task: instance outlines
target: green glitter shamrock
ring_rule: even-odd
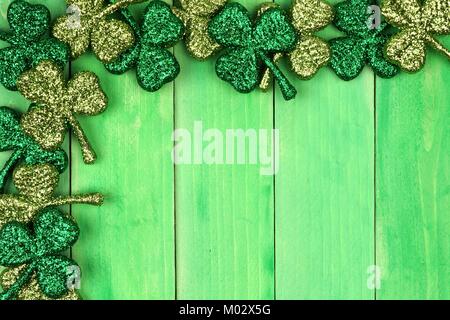
[[[186,31],[184,37],[185,46],[190,55],[199,60],[204,60],[211,56],[220,49],[220,46],[211,39],[208,33],[208,24],[211,19],[227,2],[227,0],[180,0],[177,6],[173,6],[172,11],[183,21]]]
[[[388,25],[383,21],[378,27],[371,29],[368,25],[369,18],[372,14],[369,9],[370,5],[376,3],[376,1],[368,0],[348,0],[335,5],[335,19],[334,23],[339,30],[348,35],[330,40],[331,54],[330,66],[341,79],[348,81],[357,77],[362,71],[366,63],[370,65],[376,74],[383,78],[390,78],[396,75],[400,71],[397,67],[389,62],[384,57],[384,46],[389,36],[386,31]]]
[[[113,61],[122,53],[132,46],[134,42],[133,30],[125,23],[116,19],[107,17],[116,11],[131,4],[141,2],[145,0],[119,0],[110,6],[105,6],[104,0],[66,0],[69,7],[75,12],[80,12],[80,18],[78,22],[71,14],[58,18],[53,28],[53,36],[70,45],[73,60],[77,58],[85,52],[91,45],[92,50],[99,60],[105,63]]]
[[[59,173],[61,173],[66,169],[68,162],[67,154],[63,150],[59,148],[53,151],[48,151],[43,149],[30,137],[24,133],[20,125],[20,114],[7,107],[0,107],[0,152],[11,151],[12,149],[13,153],[0,172],[0,191],[1,193],[5,185],[6,179],[12,172],[12,170],[17,163],[22,159],[25,164],[33,165],[36,164],[49,163],[55,166]]]
[[[436,39],[435,35],[446,35],[450,34],[450,0],[427,0],[421,2],[417,0],[382,0],[382,12],[388,22],[394,26],[400,29],[400,32],[394,35],[388,42],[385,49],[387,58],[394,63],[398,65],[407,72],[417,72],[424,66],[427,52],[427,46],[431,47],[443,54],[450,60],[450,50],[446,48]]]
[[[101,205],[103,202],[103,195],[96,193],[64,197],[56,197],[53,195],[59,181],[59,174],[55,167],[49,164],[41,164],[37,165],[22,165],[15,169],[13,176],[13,182],[19,194],[4,194],[0,195],[0,227],[12,221],[27,223],[40,211],[48,207],[53,207],[75,203],[82,204]]]
[[[0,232],[0,265],[6,267],[16,267],[22,265],[27,265],[21,273],[17,281],[5,291],[0,294],[0,300],[6,300],[15,299],[20,290],[27,285],[35,274],[41,291],[50,298],[57,299],[69,293],[68,282],[71,268],[78,267],[75,261],[60,254],[71,247],[78,240],[80,229],[74,221],[55,208],[50,208],[37,214],[30,228],[26,223],[11,222],[3,226]]]
[[[0,50],[0,81],[4,87],[10,90],[17,90],[16,83],[19,76],[25,71],[35,66],[40,62],[44,60],[51,60],[55,62],[60,66],[64,66],[69,60],[69,48],[63,43],[47,36],[50,26],[50,12],[45,6],[39,5],[32,5],[22,0],[17,0],[12,2],[8,8],[7,17],[11,31],[8,33],[0,31],[0,40],[7,42],[11,45]]]
[[[295,30],[282,10],[278,8],[270,8],[260,15],[252,25],[247,9],[238,3],[229,3],[211,20],[208,31],[212,39],[224,48],[228,49],[226,53],[219,57],[216,64],[216,74],[223,80],[228,82],[238,91],[244,93],[250,92],[258,86],[261,76],[263,63],[272,71],[286,100],[293,99],[297,92],[280,70],[273,62],[271,58],[273,54],[281,52],[286,53],[294,50],[297,40],[297,36]]]
[[[139,85],[144,89],[151,92],[157,91],[165,84],[174,80],[178,75],[180,71],[180,66],[173,54],[165,49],[172,46],[181,39],[184,33],[184,27],[182,22],[171,10],[170,6],[162,1],[155,0],[149,3],[145,11],[143,23],[140,28],[128,10],[122,10],[122,14],[134,30],[135,34],[137,40],[134,47],[129,50],[118,59],[112,63],[104,65],[109,72],[116,74],[122,74],[136,66],[136,74]]]
[[[41,147],[47,150],[52,150],[59,146],[63,143],[68,124],[71,127],[81,146],[84,162],[89,164],[95,162],[96,156],[74,114],[88,115],[92,116],[99,114],[107,108],[107,98],[100,86],[97,76],[90,72],[81,72],[74,75],[70,81],[65,82],[63,70],[50,61],[43,61],[36,67],[22,74],[17,83],[18,88],[22,95],[36,104],[36,107],[31,109],[21,117],[21,125],[25,133],[32,137]]]

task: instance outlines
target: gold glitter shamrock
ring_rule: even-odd
[[[186,29],[185,36],[185,44],[188,52],[195,58],[202,60],[206,59],[219,50],[220,46],[208,35],[208,23],[217,11],[218,12],[227,2],[227,0],[179,0],[179,7],[173,7],[172,10],[183,22]]]
[[[450,60],[450,51],[437,41],[433,35],[446,35],[450,34],[450,0],[426,0],[422,3],[417,0],[384,0],[382,3],[382,12],[388,22],[401,30],[387,42],[385,49],[387,58],[408,72],[417,72],[423,67],[426,57],[426,44],[443,53]]]
[[[330,61],[330,48],[326,41],[314,35],[314,33],[324,28],[333,21],[334,14],[331,6],[325,2],[320,0],[294,0],[291,11],[292,23],[298,34],[298,41],[294,50],[287,55],[292,69],[301,79],[309,79],[313,77],[321,67],[325,66]],[[264,91],[270,87],[272,73],[267,69],[264,74],[260,86]],[[263,12],[276,4],[272,3],[267,3],[259,10]],[[282,58],[283,54],[277,54],[273,57],[275,62]]]
[[[52,299],[46,296],[42,291],[39,285],[38,279],[36,274],[32,274],[30,281],[22,287],[15,298],[15,299],[20,300],[80,300],[81,298],[75,290],[69,290],[69,292],[60,298],[56,299]],[[19,279],[21,274],[25,271],[26,265],[22,265],[14,268],[6,268],[0,275],[0,284],[3,290],[9,290]]]
[[[94,163],[96,156],[74,114],[89,115],[96,115],[104,111],[107,106],[107,98],[100,86],[97,76],[90,72],[82,72],[75,74],[69,82],[65,82],[63,70],[51,61],[43,61],[37,67],[22,74],[17,83],[19,91],[28,99],[37,104],[21,117],[21,125],[25,133],[30,136],[46,150],[53,150],[63,143],[67,126],[70,126],[80,143],[85,163]]]
[[[19,167],[14,171],[13,180],[15,186],[19,194],[4,194],[0,195],[0,228],[7,223],[14,221],[25,223],[29,222],[39,212],[45,208],[77,203],[80,204],[101,205],[103,202],[103,196],[99,193],[95,193],[83,195],[63,197],[54,197],[54,193],[59,181],[59,174],[56,168],[49,164],[41,164],[37,165],[23,165]]]
[[[104,0],[66,0],[69,7],[76,8],[80,13],[80,21],[74,21],[73,17],[68,15],[58,18],[53,29],[53,35],[58,39],[66,43],[70,46],[72,53],[72,58],[75,59],[84,53],[91,46],[92,50],[99,60],[105,63],[113,61],[122,53],[131,47],[134,42],[134,35],[132,29],[125,23],[119,20],[107,17],[119,9],[134,3],[141,2],[145,0],[119,0],[108,6],[104,5]]]

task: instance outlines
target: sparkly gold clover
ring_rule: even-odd
[[[22,223],[28,223],[40,211],[48,207],[53,207],[75,203],[82,204],[101,205],[103,201],[103,196],[98,193],[74,196],[62,197],[54,197],[54,193],[59,181],[59,174],[57,170],[53,165],[47,164],[42,164],[38,165],[24,165],[19,167],[14,171],[13,178],[14,184],[19,194],[4,194],[0,195],[0,228],[4,226],[7,222],[16,221]]]
[[[73,16],[68,15],[58,18],[53,29],[53,35],[58,39],[66,43],[70,46],[73,58],[75,59],[84,53],[91,46],[92,50],[99,60],[105,63],[111,62],[133,45],[134,41],[134,33],[130,26],[119,20],[107,17],[119,9],[134,3],[141,2],[145,0],[119,0],[109,5],[105,5],[103,0],[65,0],[73,11],[77,10],[80,16],[78,22]]]
[[[32,274],[30,281],[21,288],[16,297],[17,300],[53,300],[45,295],[42,291],[39,285],[36,274]],[[0,284],[3,290],[7,290],[16,283],[20,276],[23,271],[25,271],[26,265],[22,265],[14,268],[8,268],[3,271],[0,275]],[[56,300],[80,300],[81,298],[75,290],[70,290],[67,294]]]
[[[107,98],[100,86],[97,76],[90,72],[82,72],[75,74],[71,80],[66,83],[63,71],[55,63],[48,61],[43,61],[35,68],[22,74],[17,83],[19,91],[28,99],[36,104],[22,116],[21,125],[25,133],[31,136],[44,150],[52,150],[58,147],[63,143],[67,127],[69,124],[80,143],[85,163],[93,163],[97,157],[74,114],[88,115],[92,116],[103,112],[107,106]]]
[[[180,7],[173,7],[172,9],[175,14],[182,20],[186,30],[185,33],[185,44],[188,52],[195,58],[202,60],[206,59],[219,50],[220,46],[208,35],[208,24],[214,14],[217,12],[226,4],[227,0],[179,0]]]
[[[442,53],[450,60],[450,51],[435,39],[434,35],[446,35],[450,34],[450,1],[446,0],[428,0],[420,2],[417,0],[383,0],[381,9],[384,16],[390,24],[400,29],[400,32],[394,35],[387,43],[385,49],[386,55],[389,60],[409,72],[417,72],[423,67],[426,57],[426,46],[429,45]]]
[[[288,56],[292,70],[302,79],[309,79],[313,77],[321,67],[325,66],[329,62],[331,53],[330,48],[326,41],[314,35],[314,33],[324,28],[332,22],[334,15],[332,7],[323,1],[319,0],[294,0],[291,11],[292,23],[298,34],[298,41],[294,50],[288,54]],[[269,88],[271,81],[271,71],[266,69],[259,87],[265,90]],[[274,5],[273,3],[268,3],[261,7],[262,12]],[[273,57],[275,62],[282,58],[282,54],[278,54]]]

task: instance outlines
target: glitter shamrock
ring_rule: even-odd
[[[298,34],[298,41],[294,50],[288,54],[288,56],[292,70],[302,79],[309,79],[313,77],[321,67],[325,66],[329,62],[330,56],[330,48],[326,41],[314,35],[314,33],[324,28],[332,22],[334,14],[331,6],[323,1],[319,0],[294,0],[291,11],[292,23]],[[271,74],[270,70],[266,70],[259,86],[265,90],[269,88],[271,81]],[[264,11],[276,4],[272,3],[268,3],[261,9]],[[273,57],[275,62],[282,58],[282,54],[277,54]]]
[[[49,164],[41,164],[37,165],[21,165],[14,171],[13,178],[14,184],[19,194],[4,194],[0,195],[0,227],[9,222],[16,221],[26,223],[30,221],[37,213],[45,208],[77,203],[82,204],[101,205],[103,201],[103,197],[100,193],[63,197],[56,197],[53,195],[59,180],[59,175],[57,169],[53,166]]]
[[[45,295],[42,291],[39,284],[36,274],[33,274],[30,279],[28,283],[21,287],[21,288],[17,293],[15,297],[16,300],[53,300]],[[22,272],[26,270],[27,265],[20,265],[22,266],[11,268],[6,268],[0,275],[0,285],[3,289],[7,291],[18,281]],[[79,300],[81,299],[78,293],[74,290],[69,290],[67,294],[64,295],[56,300]]]
[[[228,82],[239,92],[248,93],[256,88],[260,80],[263,65],[267,66],[272,72],[280,87],[282,94],[286,100],[294,99],[296,90],[280,70],[273,62],[271,58],[273,53],[282,52],[286,53],[294,49],[297,39],[296,33],[283,11],[278,8],[270,8],[260,15],[253,25],[246,8],[237,3],[229,3],[211,21],[208,28],[211,38],[228,51],[218,58],[216,65],[216,74],[223,80]]]
[[[88,115],[92,116],[103,112],[107,105],[107,98],[100,86],[97,76],[90,72],[82,72],[75,74],[69,82],[65,83],[63,70],[50,61],[43,61],[35,68],[24,73],[19,79],[17,84],[20,92],[28,99],[37,104],[21,117],[21,125],[25,133],[29,135],[46,150],[52,150],[63,143],[67,126],[70,125],[81,146],[84,163],[92,163],[96,160],[96,156],[74,114]]]
[[[184,32],[184,27],[182,22],[171,10],[170,6],[162,1],[158,0],[154,0],[148,4],[144,14],[144,20],[140,29],[128,10],[122,10],[122,14],[134,29],[137,40],[135,46],[125,53],[118,59],[112,63],[105,65],[106,69],[115,74],[121,74],[126,72],[136,66],[136,74],[139,85],[147,91],[154,92],[158,90],[165,84],[174,80],[178,75],[180,71],[180,66],[173,54],[165,49],[172,46],[181,39]]]
[[[433,35],[446,35],[450,34],[450,0],[428,0],[420,2],[416,0],[386,0],[382,2],[382,12],[388,22],[394,26],[400,29],[400,32],[393,36],[388,42],[385,49],[387,58],[408,72],[418,72],[424,65],[426,57],[426,46],[428,45],[442,53],[450,60],[450,50],[444,47]]]
[[[179,7],[173,7],[172,10],[183,22],[186,30],[184,40],[187,50],[191,56],[197,59],[202,60],[206,59],[219,50],[220,46],[212,40],[208,33],[208,24],[211,19],[227,2],[227,0],[181,0],[179,3]]]
[[[0,294],[0,300],[8,300],[16,298],[22,288],[28,284],[35,274],[40,289],[47,297],[56,299],[70,293],[67,285],[70,275],[70,268],[77,267],[76,262],[60,254],[71,247],[78,239],[80,230],[74,221],[55,208],[50,208],[37,214],[31,226],[15,221],[4,225],[0,231],[0,265],[11,268],[22,265],[26,265],[15,283],[6,290]]]
[[[50,12],[45,6],[39,5],[33,5],[21,0],[14,0],[8,8],[7,17],[11,30],[9,33],[0,31],[0,40],[7,42],[11,45],[0,50],[0,81],[4,87],[10,90],[17,90],[16,83],[19,76],[25,71],[35,66],[40,62],[44,60],[51,60],[63,67],[69,61],[69,48],[63,43],[56,39],[47,36],[50,26]]]
[[[17,163],[21,160],[26,164],[32,165],[35,164],[49,163],[55,166],[59,173],[61,173],[67,168],[68,160],[66,153],[60,148],[52,151],[48,151],[43,149],[30,137],[24,133],[20,125],[20,114],[6,107],[0,107],[0,152],[14,151],[0,172],[0,192],[2,192],[6,182],[7,177],[11,174],[13,169]]]
[[[76,8],[80,14],[80,20],[77,24],[71,15],[68,15],[58,18],[53,28],[53,35],[70,46],[72,54],[72,58],[76,59],[85,52],[90,46],[99,60],[105,63],[110,62],[117,58],[120,54],[132,46],[134,42],[134,37],[133,32],[127,24],[119,20],[107,17],[121,8],[122,8],[134,3],[142,2],[144,0],[119,0],[108,6],[105,5],[103,0],[66,0],[69,7]]]
[[[330,63],[331,67],[342,80],[351,80],[357,77],[362,71],[366,63],[369,64],[377,75],[384,78],[390,78],[396,75],[399,71],[397,67],[384,59],[384,46],[388,38],[387,29],[388,25],[384,22],[375,28],[368,27],[368,22],[371,15],[369,8],[374,1],[368,0],[348,0],[335,5],[335,24],[338,29],[347,34],[348,36],[331,39],[330,44],[332,53]]]

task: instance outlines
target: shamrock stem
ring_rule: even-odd
[[[67,115],[67,119],[72,129],[80,144],[82,152],[84,162],[87,164],[92,164],[96,159],[96,155],[89,142],[84,132],[79,123],[71,112],[70,111]]]
[[[263,53],[259,53],[259,55],[263,61],[272,72],[274,76],[277,81],[281,91],[285,100],[290,100],[296,97],[297,91],[295,88],[289,81],[281,71],[275,63],[264,54]]]
[[[126,7],[131,4],[141,2],[145,0],[119,0],[112,4],[105,9],[96,16],[96,17],[100,19],[109,15],[122,8]]]
[[[264,90],[262,91],[267,91],[269,88],[272,81],[272,73],[270,69],[266,69],[264,72],[262,79],[260,83],[260,89]],[[283,56],[284,55],[280,53],[276,53],[273,58],[273,60],[276,64]]]
[[[449,50],[446,48],[438,41],[434,38],[432,36],[428,35],[427,37],[427,41],[438,51],[442,53],[449,59],[450,59],[450,50]]]
[[[91,193],[93,194],[88,194],[75,196],[65,197],[58,197],[45,204],[45,207],[52,206],[60,206],[70,204],[87,204],[99,206],[103,204],[103,202],[104,198],[102,194],[98,193]]]
[[[3,190],[5,186],[6,180],[6,178],[11,172],[16,163],[19,161],[23,154],[23,150],[20,149],[13,152],[13,153],[4,166],[0,172],[0,193],[3,193]]]
[[[34,263],[30,263],[25,269],[25,270],[20,273],[18,278],[14,284],[5,291],[0,294],[0,300],[10,300],[15,299],[20,291],[30,280],[34,272],[35,266],[34,268]]]

